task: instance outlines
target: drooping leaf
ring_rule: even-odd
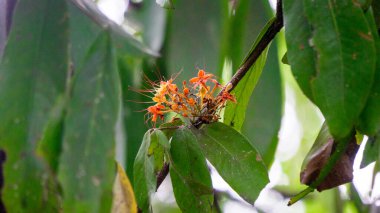
[[[69,0],[70,10],[70,17],[71,39],[73,43],[72,47],[73,49],[74,62],[81,62],[81,59],[86,55],[89,48],[95,40],[100,32],[106,31],[110,30],[113,43],[114,43],[114,48],[119,52],[125,54],[141,56],[148,55],[158,55],[158,54],[145,46],[134,37],[128,33],[115,23],[107,18],[92,1],[80,0]]]
[[[356,142],[356,138],[354,136],[347,140],[349,142],[340,141],[336,141],[330,133],[326,123],[324,123],[316,140],[313,146],[305,158],[302,167],[302,171],[300,175],[301,183],[308,185],[311,185],[318,177],[323,169],[331,159],[334,152],[342,152],[341,156],[338,157],[336,162],[327,173],[327,174],[323,181],[315,187],[320,191],[332,188],[340,185],[346,183],[351,182],[353,178],[353,165],[356,154],[360,146]],[[342,150],[338,150],[337,143],[345,144],[341,149]]]
[[[261,191],[269,181],[267,169],[262,160],[262,157],[246,138],[234,129],[233,128],[222,123],[212,123],[214,124],[205,125],[201,130],[193,130],[201,147],[203,152],[206,157],[216,169],[224,180],[245,200],[250,203],[253,204]]]
[[[200,148],[196,141],[197,140],[191,131],[187,127],[183,127],[176,130],[171,141],[170,155],[171,159],[170,170],[170,174],[172,182],[174,194],[178,205],[183,212],[211,212],[213,201],[213,193],[210,173],[208,169],[205,157],[204,157]]]
[[[380,40],[379,35],[376,28],[372,9],[370,9],[366,12],[366,16],[369,26],[371,27],[371,31],[376,47],[376,66],[373,86],[368,99],[365,107],[360,117],[358,124],[358,129],[365,134],[373,136],[380,130]]]
[[[113,188],[113,194],[112,213],[126,213],[124,212],[133,213],[137,213],[137,205],[131,183],[130,183],[129,179],[121,165],[119,163],[115,163],[117,164],[117,170],[116,177]]]
[[[294,76],[296,80],[303,92],[309,99],[313,100],[314,98],[312,93],[311,82],[316,74],[316,61],[315,63],[316,54],[314,51],[312,44],[312,28],[307,19],[303,6],[303,0],[288,0],[283,2],[283,10],[285,31],[285,35],[287,47],[287,52],[286,54],[288,63],[291,65],[291,69]]]
[[[234,128],[238,131],[240,131],[245,119],[246,110],[251,96],[254,89],[261,75],[263,69],[265,65],[268,48],[266,48],[259,57],[248,72],[237,85],[231,93],[236,97],[236,103],[228,102],[225,109],[224,114],[224,118],[223,122],[228,125],[232,126]],[[262,38],[264,34],[268,29],[274,19],[272,19],[265,25],[260,34],[256,40],[250,52],[254,50],[258,43]]]
[[[175,118],[170,122],[164,123],[160,125],[160,129],[165,133],[166,137],[170,140],[170,139],[173,135],[179,126],[180,127],[184,125],[184,122],[179,118]]]
[[[157,163],[154,161],[161,160],[154,157],[157,157],[153,153],[149,153],[155,145],[165,147],[165,151],[169,149],[169,143],[164,133],[159,130],[148,130],[145,134],[141,145],[134,162],[134,187],[136,199],[139,207],[143,212],[150,212],[151,208],[151,197],[156,189],[156,177],[155,168]]]
[[[377,134],[377,135],[369,137],[364,149],[363,158],[361,163],[360,168],[363,168],[376,161],[380,161],[380,133]]]
[[[159,6],[156,2],[152,1],[143,1],[138,3],[134,3],[131,7],[128,8],[128,12],[126,14],[126,19],[135,27],[137,31],[135,34],[137,34],[136,36],[140,37],[143,43],[152,50],[157,53],[161,50],[165,37],[166,24],[167,16],[167,10]],[[161,73],[164,70],[160,70]]]
[[[65,130],[59,169],[59,180],[63,189],[63,209],[67,212],[107,212],[111,210],[112,198],[112,186],[114,177],[115,139],[115,129],[118,118],[121,98],[120,87],[120,80],[118,75],[115,54],[112,44],[111,38],[108,32],[102,32],[91,46],[90,50],[84,60],[83,65],[77,72],[70,101],[65,122]]]
[[[7,211],[24,212],[58,211],[57,194],[49,190],[50,178],[45,161],[35,155],[36,149],[48,122],[50,114],[65,90],[65,84],[68,66],[68,20],[66,14],[66,2],[62,0],[52,1],[42,0],[34,1],[19,1],[13,17],[13,26],[10,32],[0,67],[0,147],[6,155],[6,160],[3,165],[4,185],[2,192],[2,198]]]
[[[310,0],[304,0],[304,9],[308,20],[313,29],[313,37],[309,39],[316,54],[316,74],[311,83],[312,93],[316,104],[321,110],[325,117],[331,133],[335,138],[341,139],[349,135],[354,125],[365,105],[372,86],[373,79],[375,68],[375,43],[369,26],[360,5],[348,0],[333,1],[329,0],[316,1]],[[292,63],[290,57],[288,62]]]

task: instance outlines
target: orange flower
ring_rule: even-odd
[[[211,74],[207,74],[204,70],[199,70],[198,72],[198,76],[190,79],[190,83],[194,84],[194,87],[201,86],[207,89],[207,88],[206,84],[208,80],[210,80],[214,82],[214,83],[217,82],[213,77],[215,75]]]
[[[148,113],[152,114],[152,119],[150,119],[154,122],[156,122],[156,121],[159,116],[162,120],[163,118],[164,112],[161,110],[165,108],[166,107],[160,104],[156,104],[156,105],[148,107],[147,109]]]

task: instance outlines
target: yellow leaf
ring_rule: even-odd
[[[137,204],[135,198],[133,189],[129,180],[124,170],[121,165],[117,162],[117,172],[116,177],[113,188],[113,196],[112,213],[137,213]]]

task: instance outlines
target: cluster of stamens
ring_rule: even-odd
[[[221,84],[215,79],[213,74],[207,73],[203,70],[199,70],[197,77],[192,78],[189,80],[190,86],[188,87],[186,81],[183,81],[181,90],[174,84],[172,79],[165,81],[161,81],[158,83],[151,82],[153,89],[148,91],[154,95],[152,99],[155,105],[147,107],[147,111],[149,118],[154,124],[159,119],[163,120],[166,113],[173,112],[191,120],[191,122],[201,119],[203,122],[208,123],[214,122],[219,119],[221,110],[225,105],[228,100],[236,103],[235,97],[228,92],[228,88],[223,88]],[[215,96],[215,94],[218,90],[222,89],[219,95]]]

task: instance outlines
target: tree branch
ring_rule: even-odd
[[[277,0],[276,14],[275,19],[269,27],[255,48],[250,54],[241,67],[237,70],[235,74],[230,81],[221,91],[218,95],[221,95],[224,90],[228,87],[229,91],[228,92],[232,91],[245,75],[256,61],[269,44],[274,38],[278,32],[282,29],[283,25],[282,1],[283,0]],[[163,168],[157,177],[157,190],[169,172],[169,164],[165,164]],[[206,122],[199,118],[193,125],[195,128],[199,128]]]

